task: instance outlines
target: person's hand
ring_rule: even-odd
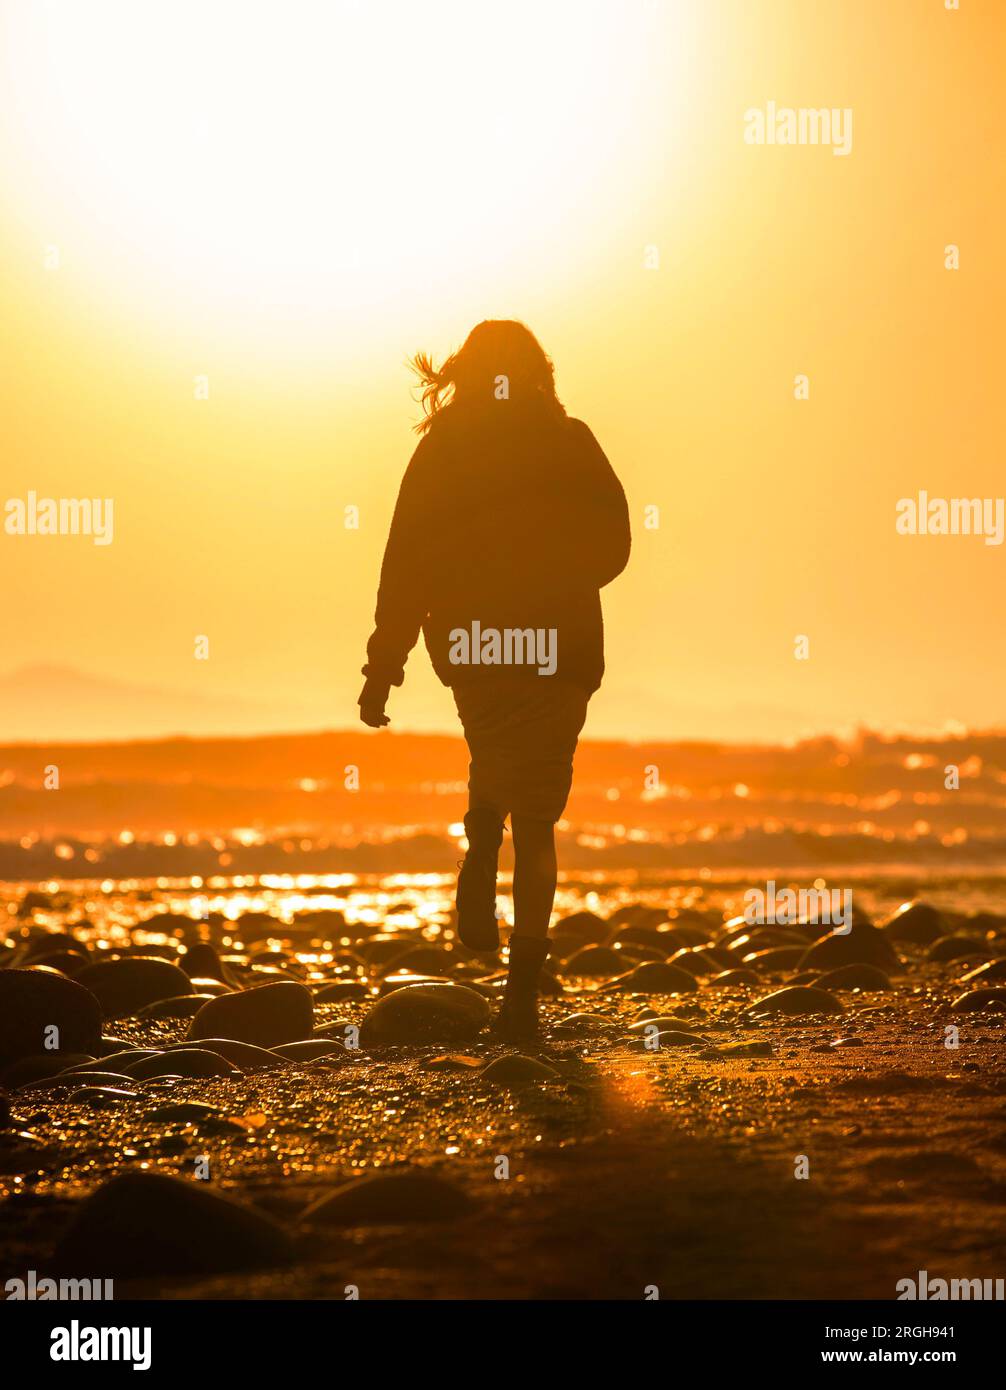
[[[388,725],[390,721],[385,712],[385,707],[390,689],[387,685],[376,683],[368,678],[359,698],[360,714],[361,721],[369,727],[378,728]]]

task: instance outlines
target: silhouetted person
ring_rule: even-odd
[[[402,684],[406,658],[422,632],[436,672],[452,689],[470,752],[469,809],[464,821],[469,847],[458,878],[458,934],[476,953],[500,950],[494,895],[504,820],[510,814],[514,846],[514,924],[506,989],[497,1029],[509,1039],[537,1033],[537,993],[556,887],[555,822],[562,817],[571,786],[573,757],[590,698],[604,671],[600,590],[624,569],[631,535],[623,489],[586,424],[568,417],[555,394],[553,365],[529,330],[517,321],[482,321],[439,369],[422,353],[413,362],[423,385],[422,437],[404,476],[388,537],[360,704],[363,723],[381,727],[390,686]]]

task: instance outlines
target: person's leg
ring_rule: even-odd
[[[478,953],[497,952],[500,944],[495,899],[499,851],[502,840],[504,813],[490,805],[471,805],[464,819],[468,848],[459,873],[456,899],[458,935],[464,946]]]
[[[516,813],[512,821],[515,861],[513,884],[514,914],[514,936],[547,938],[557,882],[557,867],[554,826],[550,821],[533,819]]]
[[[514,909],[514,930],[509,942],[509,966],[499,1026],[504,1037],[514,1040],[534,1037],[538,1032],[537,1001],[540,976],[549,948],[548,933],[557,880],[557,866],[553,825],[550,821],[515,814],[512,821],[515,861],[513,885]]]

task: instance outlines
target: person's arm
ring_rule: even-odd
[[[367,645],[367,661],[362,670],[367,679],[359,700],[362,721],[376,728],[388,722],[384,708],[391,686],[402,685],[406,660],[417,640],[427,612],[428,600],[425,582],[428,570],[426,552],[429,540],[428,488],[429,438],[424,436],[415,451],[404,475],[392,520],[382,564],[375,616],[375,627]]]
[[[602,449],[588,426],[581,421],[575,419],[572,423],[580,446],[583,472],[583,487],[577,500],[576,540],[586,567],[599,588],[604,587],[622,572],[628,561],[631,544],[629,516],[624,490]]]

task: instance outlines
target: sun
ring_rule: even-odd
[[[646,61],[645,9],[612,1],[514,0],[505,6],[438,0],[428,6],[405,0],[280,0],[239,4],[226,0],[92,0],[85,5],[38,0],[9,10],[5,18],[5,186],[42,242],[58,243],[66,265],[156,322],[215,328],[244,346],[294,325],[301,343],[330,337],[333,316],[359,336],[393,315],[450,312],[485,284],[545,284],[581,253],[585,219],[603,223],[639,127],[635,95]]]

